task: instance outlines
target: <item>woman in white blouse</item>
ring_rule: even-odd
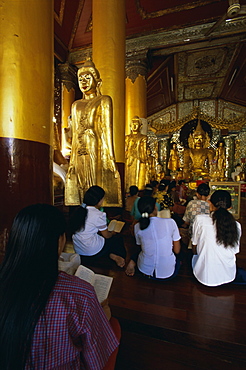
[[[136,243],[141,247],[140,253],[132,256],[130,261],[126,269],[126,275],[133,276],[135,272],[135,266],[137,265],[139,270],[146,276],[158,279],[163,279],[172,278],[177,275],[180,265],[180,260],[176,259],[176,254],[180,253],[180,236],[178,228],[175,222],[172,218],[161,218],[157,217],[157,211],[156,202],[154,198],[150,196],[144,196],[139,199],[138,206],[141,216],[138,223],[134,227],[134,231],[136,239]]]
[[[73,213],[70,219],[70,226],[75,252],[80,255],[82,261],[93,262],[104,256],[109,256],[110,259],[114,260],[119,267],[123,267],[125,263],[126,252],[122,236],[119,235],[115,236],[116,232],[108,230],[106,214],[105,212],[100,211],[104,200],[105,192],[101,187],[96,185],[90,187],[85,193],[83,202],[79,208]]]
[[[192,247],[194,255],[192,261],[193,272],[198,281],[203,284],[209,286],[217,286],[234,281],[237,272],[236,265],[236,254],[239,253],[239,246],[241,234],[241,225],[235,220],[233,216],[228,210],[231,206],[231,197],[230,193],[224,190],[216,190],[211,196],[209,201],[211,214],[205,214],[197,215],[193,224]]]

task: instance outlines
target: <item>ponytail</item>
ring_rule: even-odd
[[[140,198],[138,202],[138,207],[139,211],[141,214],[141,218],[139,219],[140,229],[142,230],[146,229],[149,225],[150,224],[150,220],[149,215],[154,211],[156,202],[154,198],[150,196],[145,196],[141,198]]]
[[[236,222],[233,216],[227,209],[231,207],[231,198],[230,193],[224,190],[216,190],[212,195],[210,199],[211,202],[216,208],[212,216],[213,222],[216,227],[216,240],[219,244],[223,244],[225,248],[229,246],[235,247],[238,242],[239,238],[239,233]]]
[[[87,216],[88,213],[87,206],[96,206],[105,195],[105,191],[100,187],[96,185],[95,185],[93,186],[92,186],[85,192],[83,202],[74,212],[71,217],[69,223],[70,227],[70,231],[72,235],[76,232],[77,232],[84,229]]]
[[[84,229],[87,216],[88,212],[87,208],[80,206],[79,207],[75,209],[75,210],[72,214],[69,221],[69,227],[71,234],[72,235],[77,232]]]

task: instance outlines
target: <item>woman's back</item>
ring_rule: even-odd
[[[217,232],[216,231],[216,226],[210,215],[204,214],[196,216],[193,227],[192,244],[197,246],[197,255],[194,255],[192,260],[193,272],[197,279],[202,283],[209,286],[215,286],[227,283],[234,280],[236,272],[236,261],[235,254],[239,252],[239,239],[235,247],[229,246],[225,247],[223,244],[219,244],[216,239]],[[237,222],[236,222],[240,239],[241,231],[241,225]]]
[[[138,267],[140,271],[147,275],[153,275],[153,271],[155,271],[156,277],[165,278],[173,274],[176,260],[173,250],[173,241],[177,241],[181,238],[176,224],[173,219],[165,219],[157,217],[151,217],[149,226],[145,229],[141,231],[139,223],[135,225],[135,230],[136,243],[140,245],[142,250],[139,255],[138,263]]]
[[[137,193],[136,195],[130,196],[126,198],[125,203],[125,210],[129,212],[131,212],[133,205],[135,201],[138,197]]]
[[[106,213],[100,211],[96,208],[92,206],[88,206],[87,209],[88,211],[86,221],[84,228],[76,232],[72,237],[75,250],[77,254],[84,255],[94,255],[100,251],[104,244],[104,238],[98,234],[98,231],[102,231],[107,229]]]
[[[81,368],[81,353],[83,350],[83,364],[85,368],[101,369],[112,351],[117,347],[117,341],[109,325],[106,317],[102,311],[96,296],[94,290],[90,284],[76,277],[60,272],[55,286],[49,298],[44,313],[41,315],[35,328],[31,350],[25,369],[41,368],[48,369],[60,367],[72,369],[77,369]],[[90,348],[89,352],[86,348]]]

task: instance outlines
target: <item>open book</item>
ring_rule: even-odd
[[[125,223],[126,222],[115,220],[116,219],[112,220],[111,221],[108,226],[108,231],[114,231],[120,233],[122,229]]]
[[[94,287],[99,303],[103,302],[108,296],[109,292],[113,279],[112,277],[107,276],[99,274],[95,274],[93,271],[86,267],[82,265],[80,265],[77,270],[75,274],[75,276],[76,276],[88,282]]]

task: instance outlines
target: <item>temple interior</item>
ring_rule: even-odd
[[[184,181],[191,195],[202,181],[210,184],[211,189],[225,189],[231,193],[233,200],[232,213],[242,226],[240,252],[237,256],[237,266],[246,269],[246,55],[246,0],[235,1],[221,0],[184,1],[140,0],[29,0],[28,5],[20,0],[8,0],[8,6],[3,5],[1,36],[1,122],[0,126],[1,186],[0,261],[3,257],[10,228],[15,215],[21,208],[34,203],[50,203],[59,208],[68,219],[72,208],[82,203],[84,192],[92,185],[101,185],[106,191],[105,210],[109,218],[117,218],[126,222],[122,232],[127,252],[127,262],[136,248],[131,221],[124,212],[125,200],[131,185],[136,185],[142,192],[151,181],[171,180]],[[183,260],[179,275],[174,280],[166,282],[151,281],[138,274],[133,277],[127,276],[124,271],[107,260],[90,267],[93,271],[114,277],[109,297],[111,311],[121,324],[122,336],[115,370],[189,369],[245,369],[246,363],[245,313],[246,303],[245,286],[231,284],[214,288],[203,286],[193,277],[191,266],[192,251],[184,241],[182,245]],[[88,89],[83,78],[87,73],[94,76],[95,87]],[[74,253],[71,236],[67,235],[66,253]],[[90,102],[92,90],[99,100],[96,106]],[[95,116],[97,121],[94,132],[91,124]],[[88,158],[81,166],[81,157],[85,154]]]

